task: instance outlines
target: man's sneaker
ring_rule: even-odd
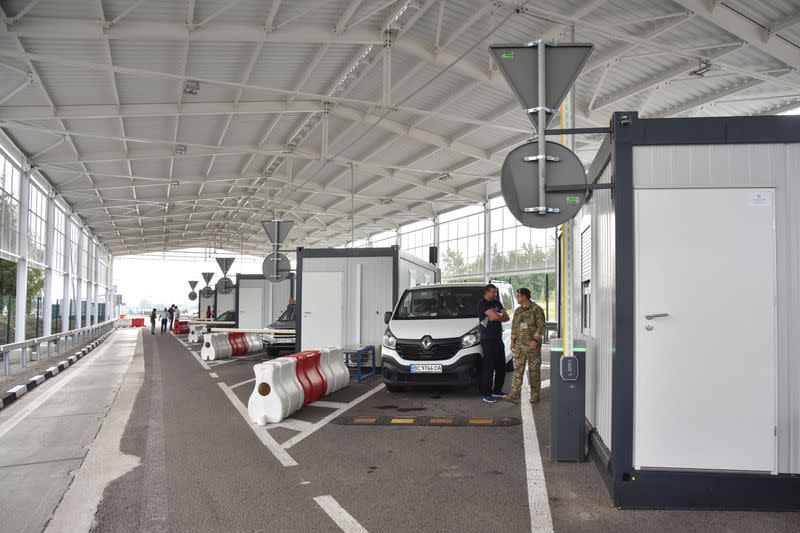
[[[482,400],[487,403],[493,404],[497,402],[497,401],[494,396],[490,395],[486,395],[488,396],[484,396]]]
[[[521,399],[506,395],[503,399],[513,404],[518,405],[520,404],[520,400]]]
[[[493,393],[493,397],[497,399],[503,399],[509,396],[508,395],[508,394],[502,391],[501,392]]]

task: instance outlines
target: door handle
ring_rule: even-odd
[[[646,320],[652,320],[655,318],[669,317],[669,313],[665,313],[661,312],[663,313],[649,313],[644,316]]]

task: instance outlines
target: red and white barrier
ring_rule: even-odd
[[[175,335],[188,334],[189,330],[188,320],[175,320],[173,326],[173,332]]]
[[[263,346],[258,333],[249,333],[238,331],[223,331],[219,332],[207,333],[203,335],[203,345],[201,349],[201,358],[205,361],[223,359],[233,356],[239,356],[263,350]]]
[[[344,363],[340,348],[326,348],[321,350],[305,351],[258,364],[254,366],[255,380],[254,389],[248,401],[248,412],[251,420],[257,424],[278,423],[297,410],[347,386],[349,382],[349,371]]]

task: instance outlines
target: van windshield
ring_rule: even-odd
[[[294,304],[290,304],[287,308],[281,315],[278,319],[279,322],[295,322],[295,311],[296,307]]]
[[[483,296],[483,287],[449,287],[408,290],[403,296],[393,319],[400,320],[423,319],[456,318],[477,318],[477,304]]]

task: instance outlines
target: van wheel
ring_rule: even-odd
[[[404,391],[404,387],[398,385],[385,383],[385,386],[388,391],[393,393],[398,392],[402,392]]]

